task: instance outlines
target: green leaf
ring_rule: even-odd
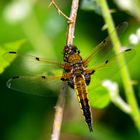
[[[105,88],[101,86],[97,88],[94,90],[94,86],[90,86],[88,89],[88,97],[90,104],[92,107],[101,109],[105,107],[111,102],[109,94],[106,88]]]
[[[0,45],[0,63],[1,61],[0,68],[0,74],[4,72],[5,68],[8,67],[15,58],[15,54],[13,57],[13,55],[11,56],[5,55],[10,51],[16,51],[24,44],[26,40],[25,39],[21,39],[23,40],[19,40],[14,42],[7,43],[2,45]]]

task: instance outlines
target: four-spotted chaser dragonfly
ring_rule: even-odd
[[[37,57],[28,55],[23,57],[27,57],[30,58],[35,62],[42,63],[42,62],[48,66],[49,65],[54,65],[63,69],[64,73],[63,74],[59,76],[51,75],[52,76],[47,75],[35,76],[31,77],[27,76],[15,76],[8,80],[7,85],[9,88],[21,91],[30,92],[31,90],[30,91],[31,88],[29,87],[31,83],[33,84],[35,80],[49,81],[52,79],[58,79],[64,81],[66,81],[71,88],[74,89],[77,95],[79,103],[84,115],[85,119],[90,131],[93,131],[92,126],[92,120],[89,102],[89,100],[87,96],[87,87],[90,83],[91,77],[92,74],[94,79],[97,76],[102,77],[102,74],[100,74],[101,70],[105,71],[105,75],[114,74],[116,69],[117,72],[118,68],[117,63],[117,57],[115,56],[122,55],[122,54],[127,58],[131,58],[130,54],[133,54],[133,50],[129,48],[122,51],[119,54],[115,55],[113,52],[113,47],[111,43],[110,37],[106,37],[100,44],[95,47],[91,53],[86,59],[82,59],[79,49],[74,45],[65,46],[64,49],[64,63],[59,63],[51,61]],[[127,25],[127,24],[128,23],[124,22],[120,25],[116,29],[118,33],[122,32]],[[18,52],[11,51],[7,53],[9,54],[7,55],[16,55],[23,56],[23,55],[16,53]],[[88,68],[88,65],[91,61],[92,59],[94,65],[90,68]],[[95,63],[96,59],[98,59],[97,64]],[[110,70],[114,72],[114,73],[109,73]],[[107,68],[107,71],[104,70]]]

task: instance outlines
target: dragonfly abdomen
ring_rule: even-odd
[[[88,126],[90,131],[93,131],[92,127],[92,123],[91,114],[90,107],[88,101],[87,95],[86,84],[84,78],[84,77],[85,76],[81,75],[74,78],[74,87],[76,91],[77,96],[80,104],[80,106],[83,112],[83,114],[85,118],[85,120]]]

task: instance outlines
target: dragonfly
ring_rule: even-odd
[[[29,55],[23,55],[18,53],[14,51],[9,51],[8,54],[9,55],[23,56],[29,58],[34,62],[41,63],[45,64],[46,66],[50,65],[55,66],[62,69],[64,71],[63,74],[59,75],[42,75],[30,77],[28,76],[14,76],[8,80],[7,84],[8,88],[9,88],[20,91],[30,92],[31,90],[30,83],[34,84],[34,81],[39,80],[43,81],[43,82],[47,81],[48,83],[52,80],[57,80],[67,82],[68,86],[74,90],[78,98],[79,103],[85,119],[85,121],[91,133],[93,131],[92,124],[92,120],[91,107],[89,103],[87,88],[87,87],[92,79],[91,77],[93,74],[93,78],[99,77],[100,79],[102,76],[101,71],[105,71],[105,76],[109,75],[112,76],[115,72],[119,70],[117,58],[118,56],[123,54],[126,58],[130,59],[133,57],[131,57],[134,51],[132,48],[129,48],[125,49],[118,54],[114,54],[113,47],[110,37],[108,36],[91,51],[90,55],[84,59],[82,57],[80,53],[80,50],[74,45],[67,45],[64,47],[63,54],[63,58],[64,62],[62,63],[52,61],[38,57]],[[117,31],[119,35],[127,26],[127,22],[124,22],[117,27],[116,26],[116,31]],[[95,64],[90,68],[90,67],[88,67],[89,63],[91,63],[91,62]],[[112,74],[108,71],[112,70]],[[97,57],[98,57],[98,61],[96,62]],[[107,69],[107,71],[104,70]]]

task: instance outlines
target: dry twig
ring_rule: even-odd
[[[62,120],[63,116],[64,107],[65,101],[65,96],[64,96],[66,92],[66,83],[63,83],[61,89],[57,104],[56,105],[55,110],[56,108],[54,122],[53,127],[53,131],[51,136],[51,140],[59,140],[60,133]],[[70,15],[70,17],[68,17],[63,13],[55,2],[54,0],[51,0],[51,2],[49,6],[51,6],[53,4],[56,9],[57,9],[58,13],[59,13],[68,20],[68,27],[66,43],[67,46],[74,44],[73,43],[75,28],[76,19],[77,15],[77,12],[79,4],[79,0],[72,0],[71,10]]]
[[[75,30],[75,26],[77,14],[77,12],[79,4],[79,0],[72,0],[71,10],[70,15],[70,17],[66,16],[62,11],[62,9],[61,11],[59,7],[56,3],[55,0],[51,0],[50,5],[49,3],[49,7],[52,5],[57,9],[58,13],[62,15],[64,18],[68,20],[68,27],[67,38],[66,43],[68,46],[72,44],[73,44],[74,34]]]
[[[63,116],[65,101],[65,96],[66,90],[65,86],[66,88],[66,83],[63,83],[61,88],[60,89],[60,93],[55,109],[55,114],[53,127],[53,131],[51,136],[51,140],[59,140],[60,133],[61,127]]]
[[[77,14],[79,4],[79,0],[72,0],[71,10],[69,19],[71,19],[69,23],[68,21],[68,27],[67,38],[66,43],[68,46],[73,44],[74,35],[75,31],[75,26]]]
[[[69,17],[62,12],[59,7],[56,3],[55,0],[51,0],[51,3],[50,1],[49,7],[52,5],[57,9],[58,13],[68,20],[69,21],[70,20]]]

